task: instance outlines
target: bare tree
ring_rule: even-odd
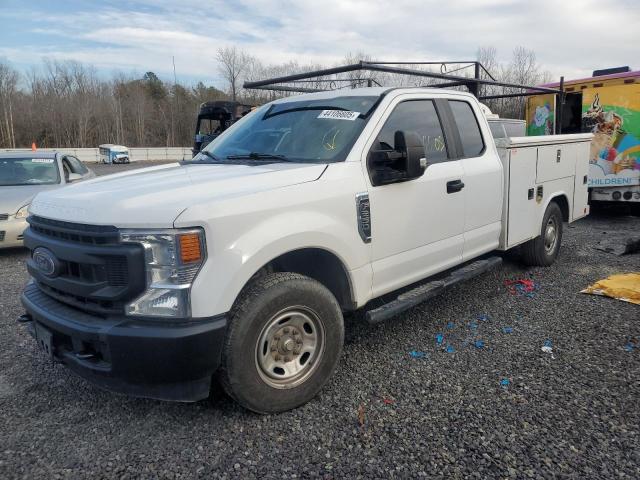
[[[477,58],[496,79],[510,83],[525,85],[536,85],[544,82],[550,75],[542,72],[537,62],[535,52],[523,47],[517,47],[513,50],[511,60],[505,64],[501,64],[498,60],[497,50],[493,47],[480,47],[477,52]],[[491,110],[503,117],[516,118],[524,118],[526,101],[526,97],[513,97],[490,100],[486,102]],[[504,88],[485,85],[482,90],[484,95],[493,95],[501,93],[509,94],[522,93],[521,89],[508,87]]]
[[[190,88],[173,81],[165,82],[153,72],[147,72],[141,78],[117,73],[110,79],[101,79],[92,67],[75,62],[45,61],[40,68],[33,67],[22,75],[7,63],[0,62],[0,147],[29,147],[34,140],[39,147],[94,147],[103,143],[120,143],[130,146],[188,145],[192,142],[193,128],[200,103],[229,98],[256,105],[295,93],[261,90],[242,90],[242,82],[289,75],[295,73],[314,71],[333,66],[291,61],[279,64],[268,64],[232,46],[218,50],[218,66],[227,84],[228,94],[201,82]],[[530,85],[549,81],[550,75],[542,71],[532,51],[524,48],[515,49],[509,61],[501,63],[496,49],[492,47],[478,48],[477,57],[496,79]],[[348,88],[365,85],[369,82],[386,86],[425,86],[443,81],[382,72],[357,71],[315,78],[297,85],[312,89]],[[524,113],[524,100],[508,98],[488,102],[491,109],[504,117],[522,117]],[[350,64],[371,60],[371,56],[363,51],[345,56],[337,65]],[[458,75],[469,76],[474,72],[461,66],[449,65],[447,70]],[[410,67],[417,70],[441,72],[440,66],[416,65]],[[488,95],[504,91],[492,86],[483,86],[483,94]]]
[[[229,46],[218,49],[216,58],[219,63],[219,70],[222,75],[228,84],[231,97],[233,101],[237,100],[241,77],[246,71],[252,60],[251,56],[234,46]]]
[[[13,116],[13,99],[17,92],[17,86],[19,78],[19,73],[6,64],[0,62],[0,101],[2,108],[2,121],[0,124],[0,144],[12,148],[16,148],[15,134]]]

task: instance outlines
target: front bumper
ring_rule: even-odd
[[[4,221],[0,221],[0,248],[18,247],[23,246],[23,235],[28,225],[26,218],[22,219],[17,219],[13,216],[10,216],[8,220]]]
[[[24,290],[21,300],[31,320],[29,324],[30,333],[35,336],[36,325],[43,326],[51,335],[51,351],[53,358],[92,383],[111,391],[135,396],[166,400],[190,402],[203,399],[209,395],[211,378],[219,366],[227,321],[224,315],[208,318],[177,321],[140,320],[122,316],[104,318],[85,313],[55,300],[43,293],[34,282],[30,282]]]

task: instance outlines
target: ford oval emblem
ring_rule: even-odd
[[[59,272],[59,268],[60,264],[58,260],[52,252],[46,248],[42,247],[38,247],[33,251],[32,258],[37,269],[44,275],[50,277],[56,276]]]

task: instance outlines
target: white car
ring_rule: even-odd
[[[47,353],[93,383],[118,392],[167,400],[194,401],[207,397],[214,375],[237,402],[256,412],[278,412],[301,405],[315,396],[333,373],[340,357],[344,335],[343,312],[363,308],[370,323],[387,319],[452,285],[497,265],[501,259],[494,252],[520,247],[526,264],[550,266],[559,254],[563,225],[588,214],[586,181],[590,134],[502,139],[497,146],[476,98],[463,92],[421,88],[367,88],[316,93],[281,99],[258,108],[225,131],[191,161],[112,175],[36,196],[24,241],[32,253],[27,266],[33,279],[23,291],[24,321]]]
[[[73,156],[61,153],[45,153],[36,151],[27,153],[21,152],[0,153],[0,248],[18,247],[23,245],[23,233],[27,226],[28,207],[34,196],[39,192],[58,188],[67,184],[96,176],[83,163]]]

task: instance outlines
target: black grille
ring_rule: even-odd
[[[146,277],[144,265],[144,253],[141,246],[119,242],[119,233],[117,227],[79,224],[31,216],[27,219],[30,225],[24,234],[25,245],[33,251],[39,247],[45,248],[54,256],[57,263],[55,274],[47,276],[38,267],[32,259],[27,260],[27,268],[41,290],[52,298],[81,310],[103,315],[123,313],[124,305],[141,293],[146,285]]]
[[[5,231],[0,231],[0,241],[4,241],[5,235]]]
[[[57,300],[66,304],[84,311],[90,311],[100,315],[117,314],[123,312],[124,303],[120,302],[105,300],[95,300],[87,297],[71,294],[39,282],[35,282],[44,293]]]
[[[116,244],[119,240],[118,228],[111,226],[90,225],[73,223],[49,219],[37,216],[30,216],[27,220],[33,230],[42,235],[56,239],[79,243],[98,245]]]
[[[127,284],[128,267],[126,258],[118,256],[105,258],[104,264],[98,265],[90,264],[86,264],[70,261],[61,261],[61,269],[60,276],[90,283],[94,283],[106,280],[109,286],[119,287]]]
[[[5,213],[4,214],[0,214],[0,221],[4,221],[8,220],[9,214]]]
[[[112,286],[123,286],[127,284],[128,274],[128,267],[127,263],[126,258],[122,257],[114,257],[107,260],[106,267],[106,272],[108,284]]]

